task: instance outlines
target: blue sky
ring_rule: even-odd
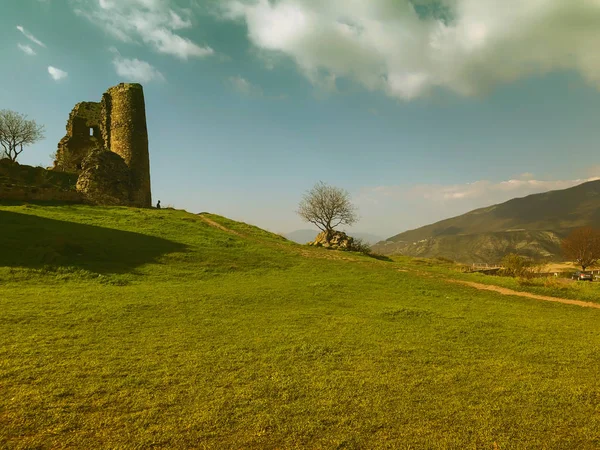
[[[501,3],[491,0],[329,0],[221,0],[4,0],[0,9],[0,57],[4,67],[0,74],[0,108],[22,112],[46,126],[46,139],[24,151],[20,163],[49,166],[70,111],[78,101],[98,101],[107,87],[132,80],[144,84],[149,129],[153,199],[195,212],[210,211],[283,233],[306,227],[294,212],[303,193],[319,180],[349,190],[362,218],[354,229],[387,237],[405,230],[517,196],[572,186],[600,175],[600,60],[596,54],[600,39],[600,2],[585,0],[506,0]]]

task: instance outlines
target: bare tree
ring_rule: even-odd
[[[0,110],[0,144],[2,145],[4,153],[10,160],[15,161],[19,155],[23,152],[23,147],[34,143],[44,138],[44,127],[38,124],[33,120],[27,120],[26,116],[16,112],[8,110]]]
[[[358,221],[358,216],[355,208],[350,201],[350,196],[347,191],[319,182],[312,189],[305,193],[299,205],[297,212],[302,219],[315,225],[329,236],[331,236],[334,229],[341,225],[352,225]]]
[[[583,271],[588,267],[592,266],[600,260],[600,231],[590,227],[577,228],[566,238],[562,242],[562,248],[566,257],[581,266]]]

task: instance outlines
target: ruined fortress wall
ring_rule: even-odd
[[[90,136],[89,130],[93,128],[93,137],[96,139],[100,139],[100,133],[101,111],[100,104],[96,102],[79,102],[71,111],[67,125],[67,134],[68,134],[74,137],[89,138]]]
[[[66,128],[67,132],[66,136],[59,142],[54,166],[55,170],[66,172],[77,172],[80,168],[83,158],[95,148],[103,148],[105,144],[102,135],[102,124],[101,107],[100,103],[92,102],[80,102],[74,107],[69,116]]]
[[[70,113],[67,125],[67,134],[59,143],[54,164],[54,170],[78,175],[83,178],[77,184],[83,195],[94,199],[114,197],[114,186],[119,186],[118,204],[130,206],[151,207],[151,194],[148,139],[143,88],[140,84],[122,83],[109,89],[103,94],[101,102],[82,102],[77,104]],[[104,152],[114,153],[124,164],[113,174],[110,169],[114,160],[106,156],[100,159],[96,157]],[[90,157],[98,163],[85,168],[86,162]],[[120,191],[126,187],[126,193]],[[125,173],[128,179],[124,180]]]
[[[102,108],[106,124],[103,128],[103,137],[107,143],[107,147],[113,152],[121,156],[131,171],[132,181],[131,203],[135,206],[142,207],[151,207],[150,169],[149,162],[148,139],[143,88],[140,84],[123,84],[109,88],[102,101]]]
[[[74,190],[64,190],[51,187],[48,188],[44,187],[9,186],[0,184],[0,200],[26,202],[31,201],[80,203],[84,202],[82,194]]]
[[[83,203],[83,196],[75,190],[74,185],[77,179],[77,175],[49,170],[39,167],[18,164],[7,159],[0,159],[0,201],[4,200],[25,202],[30,201],[46,201]]]

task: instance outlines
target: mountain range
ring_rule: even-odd
[[[504,203],[474,210],[465,214],[393,236],[372,246],[374,251],[387,255],[398,254],[423,257],[443,257],[466,263],[496,263],[507,253],[517,253],[539,260],[557,261],[563,259],[560,247],[561,240],[573,229],[584,226],[600,227],[600,180],[595,180],[567,189],[548,192],[510,200]]]

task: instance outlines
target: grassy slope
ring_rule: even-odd
[[[418,276],[406,262],[388,263],[364,257],[298,246],[258,229],[215,216],[207,217],[243,235],[239,236],[208,226],[198,217],[184,212],[74,206],[0,206],[0,387],[0,447],[15,448],[161,448],[318,448],[491,448],[494,441],[502,448],[598,448],[600,444],[600,389],[597,384],[600,311],[497,295],[443,282],[439,276]]]

